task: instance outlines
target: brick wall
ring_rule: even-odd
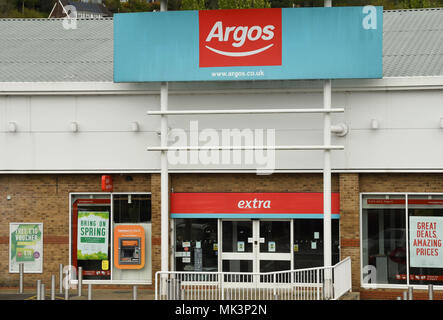
[[[359,174],[340,174],[339,178],[340,198],[340,211],[341,215],[340,220],[340,247],[341,259],[350,256],[351,258],[352,274],[352,283],[353,291],[358,291],[360,287],[360,253],[359,230]]]
[[[43,274],[25,274],[25,286],[35,286],[36,280],[41,279],[49,287],[51,274],[59,275],[59,264],[67,265],[69,261],[69,192],[101,192],[101,175],[0,175],[0,286],[10,286],[17,287],[19,274],[9,274],[9,222],[44,222],[44,257]],[[114,187],[114,192],[151,192],[151,175],[136,174],[132,175],[132,181],[126,181],[126,175],[113,175]],[[154,220],[159,218],[157,211],[153,210],[153,232],[158,232],[156,227],[159,223]],[[11,196],[10,200],[6,199],[7,195]],[[152,183],[155,185],[155,179]]]
[[[172,174],[171,183],[174,192],[323,192],[323,180],[321,174],[282,174],[262,175],[234,173],[230,174]],[[333,192],[338,192],[339,184],[337,175],[333,175],[331,184]]]

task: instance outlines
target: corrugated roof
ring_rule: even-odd
[[[36,82],[107,81],[113,81],[113,21],[111,17],[101,19],[77,19],[77,29],[65,29],[63,25],[63,19],[0,19],[0,82]]]
[[[443,8],[436,9],[384,11],[384,48],[383,53],[384,73],[384,77],[403,77],[426,76],[439,76],[443,75]]]
[[[87,81],[108,82],[113,82],[113,22],[111,17],[102,19],[78,19],[77,24],[77,29],[64,29],[63,24],[63,19],[0,19],[0,77],[0,82],[69,82],[74,81],[83,82]],[[443,76],[443,8],[437,9],[407,10],[384,11],[384,48],[383,53],[384,77]]]

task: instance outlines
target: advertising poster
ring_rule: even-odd
[[[109,212],[105,211],[101,212],[91,212],[80,212],[78,213],[77,260],[108,260],[109,221]]]
[[[410,267],[439,268],[443,267],[443,252],[442,248],[443,226],[443,217],[426,217],[419,216],[415,217],[410,217],[410,242],[409,246],[410,254]]]
[[[19,264],[24,262],[24,273],[42,273],[43,269],[43,223],[10,223],[10,249],[9,272],[14,273],[19,273]]]

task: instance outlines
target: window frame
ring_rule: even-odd
[[[416,284],[410,284],[409,273],[410,268],[409,263],[410,263],[409,244],[409,213],[408,202],[409,196],[443,196],[443,193],[439,192],[360,192],[359,199],[359,212],[360,210],[359,218],[360,252],[360,287],[368,289],[405,289],[409,287],[420,290],[428,290],[428,285]],[[371,284],[363,282],[363,236],[362,238],[363,230],[363,196],[372,196],[376,195],[381,196],[405,196],[405,213],[406,224],[405,228],[406,240],[406,284]],[[443,290],[443,284],[441,285],[433,285],[434,290]]]
[[[153,281],[152,278],[152,255],[150,257],[145,257],[146,263],[151,265],[151,270],[150,279],[144,280],[114,280],[112,271],[114,260],[113,261],[114,237],[113,233],[114,221],[114,214],[113,195],[133,195],[137,194],[144,195],[151,195],[151,219],[150,223],[152,228],[152,192],[70,192],[69,195],[69,266],[72,266],[72,200],[74,196],[95,196],[93,195],[102,196],[109,196],[110,202],[110,214],[111,256],[109,262],[109,267],[111,271],[111,279],[107,280],[82,280],[82,283],[87,284],[103,284],[128,285],[133,284],[148,285],[152,285]],[[78,279],[72,279],[71,278],[70,284],[78,285]],[[152,253],[152,231],[151,232],[151,240],[149,240],[150,246],[149,250]],[[146,239],[146,245],[148,245],[148,239]]]

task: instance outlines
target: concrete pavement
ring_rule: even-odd
[[[93,287],[92,296],[92,300],[133,300],[133,294],[132,289],[101,289]],[[18,293],[18,288],[0,288],[0,300],[36,300],[36,288],[25,288],[23,294]],[[137,295],[137,300],[154,300],[155,297],[154,290],[150,289],[143,289],[138,286]],[[88,290],[87,286],[85,285],[82,290],[82,296],[78,296],[78,293],[76,289],[69,290],[69,300],[87,300]],[[65,294],[58,294],[58,287],[56,290],[56,300],[65,300]],[[46,293],[45,300],[51,300],[50,288],[46,288]]]

